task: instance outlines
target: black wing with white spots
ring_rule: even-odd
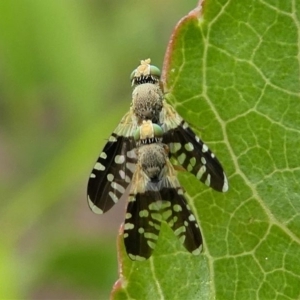
[[[89,179],[87,189],[89,206],[93,212],[100,214],[104,213],[110,209],[121,198],[131,181],[136,165],[136,158],[135,141],[133,136],[137,126],[133,121],[132,123],[130,112],[123,119],[109,139],[98,159],[93,169]]]
[[[185,121],[179,116],[171,106],[165,103],[163,108],[164,120],[163,126],[164,130],[163,142],[169,146],[171,155],[177,160],[179,164],[189,172],[195,175],[199,180],[217,191],[224,192],[228,191],[228,182],[226,176],[220,163],[216,157],[197,135],[195,134]]]
[[[126,217],[124,227],[124,239],[125,247],[129,257],[133,260],[144,260],[149,258],[155,248],[159,234],[161,221],[164,220],[169,224],[180,241],[188,251],[195,255],[200,253],[202,242],[202,238],[200,230],[196,220],[187,203],[182,190],[176,177],[175,171],[168,159],[167,145],[159,143],[140,146],[138,150],[138,163],[136,171],[133,177],[131,195],[128,203]]]
[[[133,260],[137,260],[141,261],[149,258],[156,245],[160,230],[162,217],[160,213],[160,208],[157,201],[159,200],[159,193],[155,192],[145,191],[142,193],[138,193],[131,196],[128,202],[124,226],[124,242],[127,254]]]
[[[162,199],[170,199],[166,203],[165,207],[162,214],[165,221],[167,222],[186,249],[193,254],[196,255],[200,254],[202,243],[202,238],[200,230],[195,217],[190,208],[184,196],[182,188],[179,187],[176,182],[170,182],[173,188],[163,188],[160,193]]]

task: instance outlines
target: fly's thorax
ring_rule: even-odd
[[[157,85],[150,83],[145,83],[135,87],[132,94],[132,108],[136,116],[140,121],[145,120],[150,120],[154,123],[160,123],[160,115],[163,105],[164,96],[162,91],[159,85]]]
[[[164,174],[165,169],[168,157],[165,145],[161,143],[153,143],[155,144],[150,144],[142,146],[138,148],[138,159],[144,173],[152,180],[160,180]]]

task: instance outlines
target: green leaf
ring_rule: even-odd
[[[164,73],[165,86],[169,92],[168,99],[176,109],[194,128],[216,154],[223,165],[229,178],[229,192],[221,194],[205,187],[189,174],[178,174],[192,208],[197,215],[204,239],[204,249],[201,255],[195,257],[186,252],[166,225],[162,228],[157,247],[152,257],[147,262],[131,262],[124,251],[122,236],[119,237],[120,253],[120,277],[111,293],[114,299],[300,299],[300,187],[298,183],[300,174],[300,157],[298,153],[300,146],[299,24],[299,3],[294,1],[220,1],[209,0],[199,2],[198,7],[179,22],[171,38],[165,58]]]

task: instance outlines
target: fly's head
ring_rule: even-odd
[[[159,85],[161,74],[161,73],[160,69],[153,65],[150,65],[151,60],[149,59],[144,59],[146,60],[141,60],[141,64],[131,73],[130,79],[132,83],[132,86],[136,86],[141,84],[148,83]]]

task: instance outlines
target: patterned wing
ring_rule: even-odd
[[[88,194],[88,203],[92,211],[98,214],[106,213],[121,197],[124,193],[130,182],[134,172],[136,163],[135,143],[133,135],[137,127],[134,117],[130,111],[123,118],[118,126],[112,134],[100,155],[93,169],[88,182],[87,192]]]
[[[127,254],[133,260],[137,260],[141,261],[149,258],[154,250],[159,235],[161,223],[161,215],[160,215],[158,202],[159,198],[159,193],[153,190],[149,191],[146,186],[150,183],[150,179],[143,170],[141,164],[138,164],[132,180],[132,185],[125,218],[124,231],[124,242]]]
[[[167,173],[164,179],[160,183],[159,189],[160,191],[160,196],[164,204],[161,209],[163,219],[167,222],[186,249],[193,254],[197,255],[201,252],[202,242],[202,237],[199,226],[186,200],[182,189],[176,176],[175,170],[168,159],[166,162],[166,167]]]
[[[152,252],[155,248],[159,235],[161,223],[161,216],[158,203],[159,197],[159,193],[151,191],[145,191],[142,193],[138,193],[130,197],[127,208],[124,227],[124,242],[127,254],[131,259],[140,261],[148,259],[151,256]]]
[[[162,125],[164,132],[163,143],[168,144],[171,154],[178,162],[181,165],[188,171],[196,176],[196,178],[217,191],[224,192],[228,191],[228,183],[227,178],[220,163],[213,153],[209,149],[198,136],[197,137],[188,125],[176,112],[169,104],[164,103],[164,108],[162,112]]]
[[[178,187],[175,190],[175,186],[170,188],[163,188],[160,193],[161,196],[165,201],[164,209],[162,213],[163,219],[167,222],[186,249],[193,254],[196,255],[200,254],[202,245],[202,238],[200,230],[195,217],[189,207],[183,194],[182,188]]]
[[[124,239],[125,247],[129,257],[133,260],[137,260],[141,261],[149,258],[155,248],[159,236],[161,221],[164,220],[169,224],[180,241],[188,251],[195,255],[199,254],[201,250],[202,238],[200,230],[195,218],[188,205],[183,195],[183,192],[175,175],[175,172],[170,162],[167,160],[160,179],[151,180],[143,171],[139,164],[133,180],[133,190],[128,204],[124,228]]]

